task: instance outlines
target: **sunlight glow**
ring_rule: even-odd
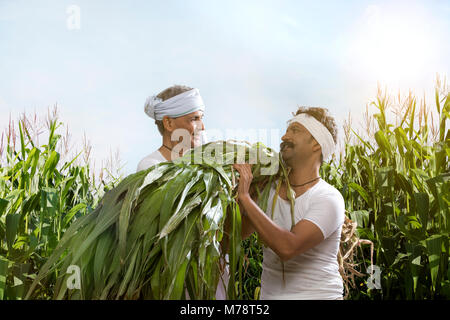
[[[409,15],[384,15],[377,6],[371,5],[366,10],[361,27],[358,31],[352,47],[352,55],[355,60],[355,66],[367,75],[383,81],[390,82],[402,81],[420,78],[427,71],[435,56],[433,40],[433,35],[427,30],[426,19],[418,15],[413,16]]]

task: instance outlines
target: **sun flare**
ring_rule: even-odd
[[[419,78],[425,73],[432,62],[434,58],[435,51],[433,43],[433,35],[427,30],[426,21],[423,17],[415,16],[390,16],[381,13],[378,7],[370,5],[367,9],[362,23],[352,46],[353,56],[358,69],[368,75],[388,83],[393,82],[409,80]]]

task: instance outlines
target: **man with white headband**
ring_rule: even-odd
[[[201,97],[198,89],[177,85],[175,85],[164,90],[157,95],[149,97],[146,101],[144,108],[145,113],[154,120],[162,137],[162,146],[140,161],[136,171],[144,170],[158,163],[166,161],[171,161],[184,153],[189,149],[195,147],[200,146],[202,142],[202,133],[204,129],[203,118],[205,106]],[[182,133],[181,137],[178,133]]]
[[[191,148],[195,148],[205,142],[204,132],[205,128],[202,120],[204,115],[205,106],[198,89],[192,88],[185,86],[175,85],[164,90],[157,95],[149,97],[146,101],[144,107],[144,111],[150,118],[154,119],[159,131],[162,136],[162,146],[139,162],[137,171],[146,170],[152,166],[162,162],[171,161],[180,156]],[[224,300],[226,297],[226,283],[229,277],[228,268],[225,267],[217,288],[216,295],[216,300]],[[182,138],[177,134],[181,130]],[[186,295],[188,299],[189,297],[186,289]]]
[[[342,196],[338,190],[320,178],[319,173],[321,164],[333,154],[335,148],[337,131],[334,119],[328,115],[327,109],[301,107],[288,123],[288,127],[280,146],[280,152],[289,170],[289,183],[295,194],[294,221],[292,221],[290,201],[287,196],[287,187],[283,182],[276,196],[276,182],[271,188],[266,212],[259,208],[249,194],[249,189],[252,179],[251,165],[247,164],[235,164],[234,166],[239,172],[238,200],[243,213],[242,234],[244,239],[255,231],[266,245],[263,251],[263,270],[261,278],[261,299],[294,299],[341,300],[343,296],[343,281],[338,269],[337,256],[339,248],[342,227],[345,217],[345,204]],[[272,221],[272,205],[274,210]]]

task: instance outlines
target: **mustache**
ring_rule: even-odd
[[[280,150],[282,150],[287,147],[294,147],[294,144],[291,142],[282,142],[280,145]]]

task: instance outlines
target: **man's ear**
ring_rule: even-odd
[[[318,151],[321,152],[321,147],[319,143],[317,141],[313,136],[311,136],[312,150],[314,152]]]
[[[174,130],[174,126],[173,119],[167,116],[164,116],[162,120],[163,125],[165,130],[169,132],[169,133],[173,131]]]
[[[320,153],[321,151],[321,147],[314,139],[313,149],[312,147],[313,152],[319,151]]]

